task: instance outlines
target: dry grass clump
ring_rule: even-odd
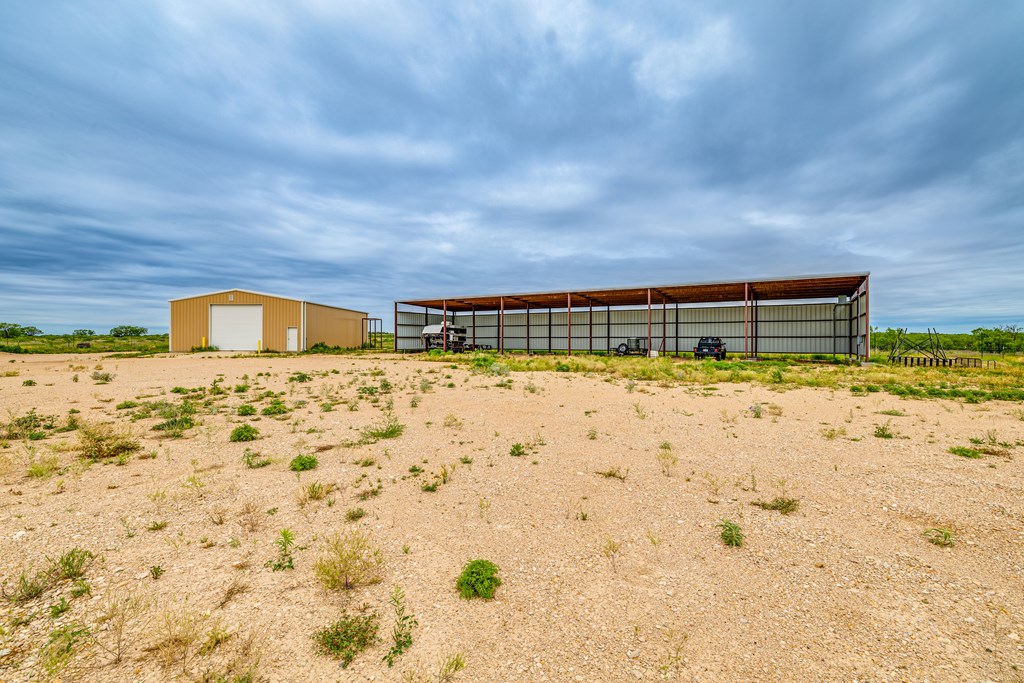
[[[132,647],[135,640],[146,627],[151,619],[149,613],[153,603],[149,598],[139,594],[129,592],[123,595],[109,597],[101,607],[96,620],[101,629],[97,629],[93,635],[93,641],[97,647],[109,655],[111,664],[118,664]]]
[[[115,429],[112,425],[104,423],[89,424],[82,422],[79,427],[79,440],[78,451],[82,457],[94,461],[99,461],[108,459],[125,458],[141,449],[141,442],[127,429],[121,430]]]
[[[327,590],[348,590],[361,585],[369,585],[379,583],[383,578],[385,563],[382,551],[375,546],[368,535],[357,529],[351,529],[339,534],[335,534],[329,538],[324,552],[314,565],[314,571],[322,586]]]

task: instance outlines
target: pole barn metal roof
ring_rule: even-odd
[[[749,298],[760,301],[834,298],[840,296],[853,297],[870,276],[868,272],[859,273],[788,277],[746,281],[729,281],[603,289],[565,290],[550,292],[499,294],[400,300],[395,303],[438,309],[444,308],[451,312],[478,310],[519,310],[529,308],[565,308],[568,296],[600,306],[634,306],[647,305],[649,291],[654,302],[684,304],[738,302],[746,300],[745,288],[749,287]]]

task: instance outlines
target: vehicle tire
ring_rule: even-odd
[[[620,356],[625,356],[628,351],[628,347],[626,343],[621,343],[616,349],[616,354]]]

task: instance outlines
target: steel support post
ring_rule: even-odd
[[[571,356],[572,335],[571,324],[571,293],[567,293],[567,355]]]
[[[744,287],[744,357],[748,359],[749,355],[749,284],[745,282]]]
[[[666,302],[663,296],[662,305],[663,303],[662,312],[662,319],[661,323],[662,331],[662,343],[660,348],[659,353],[664,353],[666,344],[666,322],[667,318],[666,313]]]
[[[674,323],[675,329],[675,356],[678,357],[679,355],[679,305],[676,301],[675,308],[675,319]]]
[[[504,299],[502,295],[500,298],[499,323],[499,352],[504,354]]]
[[[448,350],[447,344],[448,332],[447,304],[446,299],[443,302],[443,323],[442,327],[443,339],[443,350],[446,351]]]
[[[526,349],[529,356],[531,352],[531,345],[530,318],[530,310],[528,302],[526,305]]]
[[[869,276],[865,277],[864,290],[865,324],[866,335],[865,336],[865,346],[864,355],[865,360],[870,360],[870,325],[869,280]]]
[[[647,290],[647,346],[648,355],[650,354],[651,346],[651,290],[649,287]]]

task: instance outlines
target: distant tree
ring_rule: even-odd
[[[4,322],[0,322],[0,336],[8,340],[22,336],[22,327],[16,324]]]
[[[35,336],[39,336],[43,334],[42,330],[36,327],[32,326],[26,326],[21,328],[21,336],[31,337]]]
[[[96,335],[95,331],[88,329],[75,329],[71,336],[78,337],[92,337]]]
[[[145,335],[148,331],[147,328],[139,326],[123,325],[112,328],[110,331],[110,335],[114,337],[121,338],[127,337],[131,343],[132,338]]]

